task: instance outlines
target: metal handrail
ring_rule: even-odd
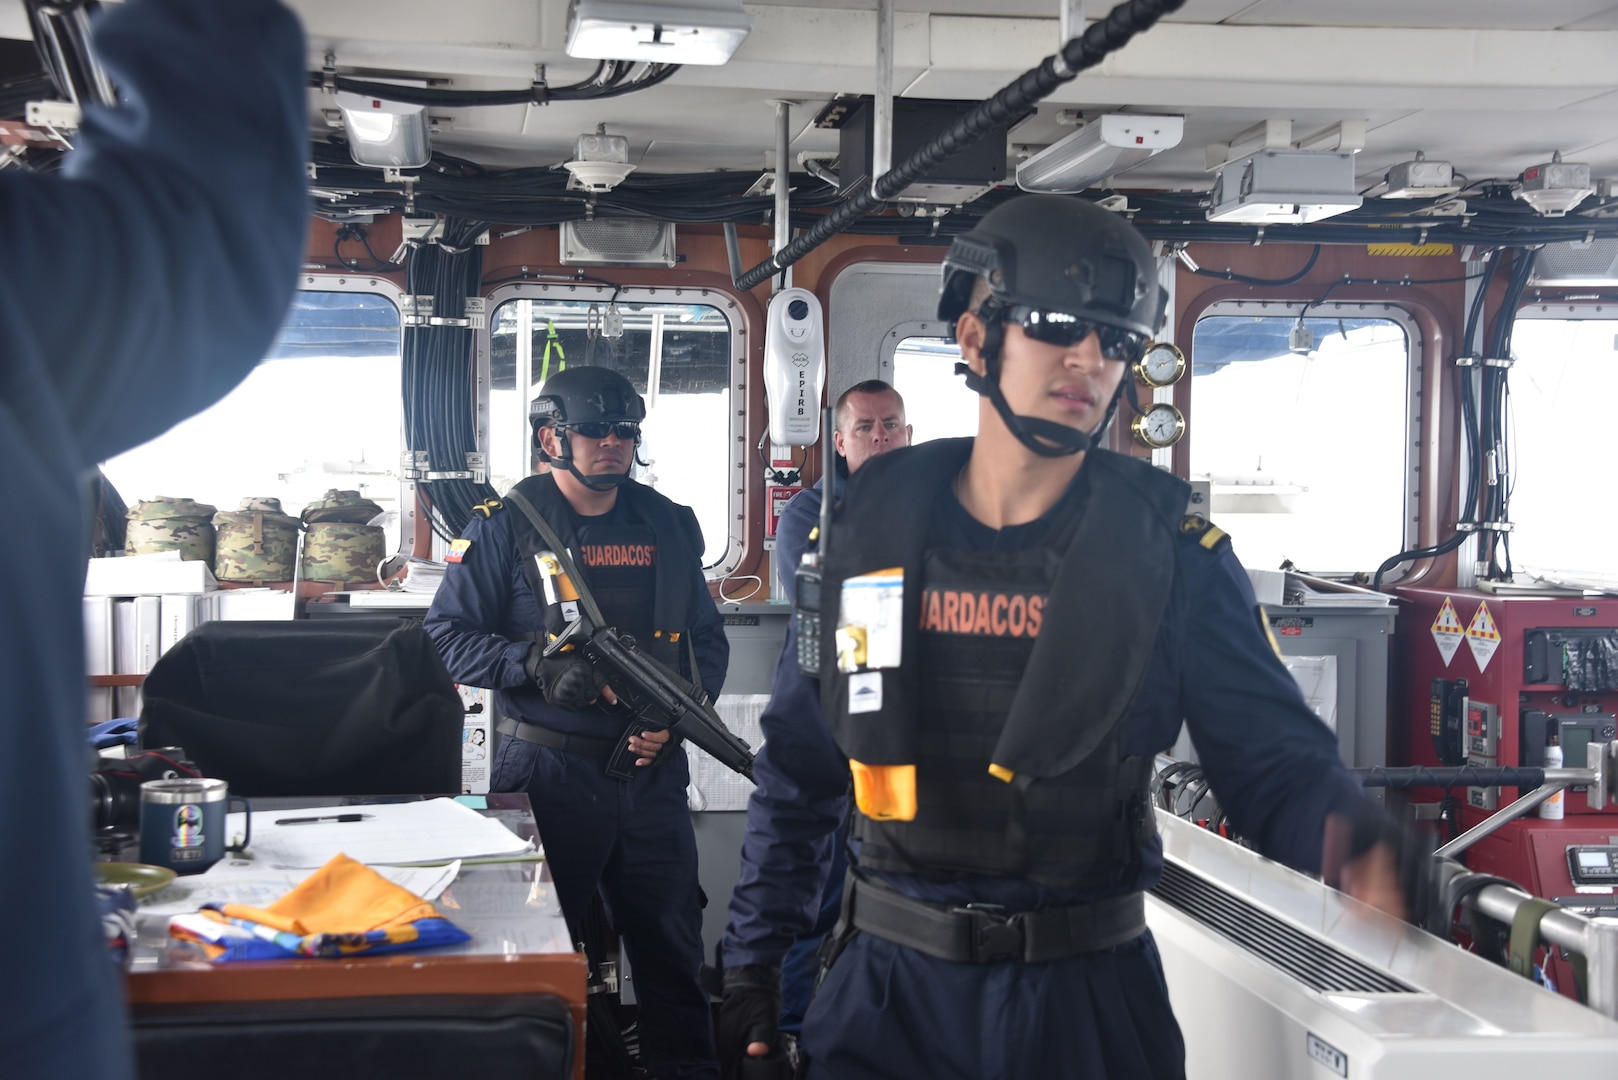
[[[1539,933],[1545,942],[1582,955],[1588,963],[1586,1005],[1611,1018],[1618,1019],[1618,918],[1586,916],[1563,907],[1546,912],[1539,925]],[[1522,904],[1534,898],[1527,893],[1512,886],[1491,883],[1465,900],[1465,905],[1490,918],[1510,926]]]
[[[1509,822],[1527,814],[1553,795],[1571,785],[1594,785],[1602,781],[1601,771],[1593,768],[1545,768],[1544,773],[1545,783],[1511,803],[1453,840],[1437,849],[1435,855],[1453,857]]]

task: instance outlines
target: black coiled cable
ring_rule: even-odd
[[[467,454],[477,451],[475,420],[474,332],[468,327],[437,325],[405,327],[402,354],[402,385],[407,446],[413,451],[427,451],[430,472],[459,472],[467,469]],[[481,247],[474,242],[485,226],[477,221],[446,219],[440,241],[415,249],[409,259],[407,277],[410,294],[432,296],[434,318],[464,319],[466,298],[475,294],[482,275]],[[491,485],[466,479],[421,480],[417,483],[434,532],[446,540],[458,535],[470,521],[475,505],[496,495]]]

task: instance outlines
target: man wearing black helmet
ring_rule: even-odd
[[[502,736],[491,774],[491,790],[528,792],[565,916],[576,934],[598,887],[635,972],[642,1063],[658,1078],[715,1076],[708,1002],[696,981],[702,948],[695,842],[686,802],[688,768],[684,752],[662,731],[629,737],[612,688],[600,672],[573,654],[544,657],[544,645],[566,625],[566,607],[553,581],[541,577],[534,556],[561,543],[608,621],[650,654],[717,696],[726,672],[729,654],[723,624],[701,574],[703,539],[693,511],[630,479],[645,403],[623,375],[600,367],[570,367],[547,380],[530,410],[537,455],[550,469],[517,483],[504,499],[483,504],[449,554],[450,565],[425,624],[456,681],[495,689]],[[635,757],[627,779],[607,774],[608,761],[625,744]],[[542,518],[554,541],[528,516]]]
[[[1169,748],[1184,720],[1232,825],[1267,853],[1396,912],[1403,906],[1390,853],[1353,828],[1367,808],[1335,745],[1274,653],[1248,582],[1222,532],[1185,514],[1188,486],[1144,462],[1097,448],[1134,361],[1163,320],[1164,301],[1150,247],[1129,224],[1086,201],[1057,195],[1009,200],[952,245],[939,313],[954,326],[967,385],[982,396],[978,438],[933,442],[873,459],[852,479],[833,522],[822,587],[819,681],[801,673],[789,639],[766,713],[741,871],[722,948],[724,998],[718,1031],[722,1062],[773,1055],[781,954],[808,924],[852,774],[851,870],[843,920],[824,954],[832,961],[801,1028],[811,1078],[1183,1077],[1184,1054],[1141,898],[1161,873],[1162,854],[1147,793],[1154,753]]]

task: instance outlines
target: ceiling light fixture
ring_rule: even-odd
[[[430,160],[429,121],[424,107],[386,100],[339,90],[335,96],[347,135],[351,157],[357,164],[374,167],[419,168],[426,166]],[[399,85],[424,85],[400,81]]]
[[[1022,190],[1047,193],[1067,193],[1083,191],[1094,182],[1138,166],[1163,151],[1177,146],[1182,139],[1184,118],[1176,115],[1145,115],[1111,113],[1104,114],[1020,163],[1016,171],[1017,184]]]
[[[727,62],[752,29],[754,19],[744,11],[740,0],[571,0],[565,51],[574,58],[637,61],[668,64],[721,65]]]
[[[1310,223],[1358,208],[1364,200],[1355,192],[1354,153],[1265,149],[1225,165],[1217,172],[1206,217],[1211,222],[1268,224],[1279,223]]]

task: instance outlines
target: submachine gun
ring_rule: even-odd
[[[753,756],[749,744],[728,730],[705,694],[668,667],[640,651],[633,638],[605,625],[593,600],[581,596],[561,556],[550,550],[535,555],[547,603],[562,613],[566,626],[544,649],[546,657],[575,650],[605,677],[632,718],[607,766],[607,774],[626,779],[634,776],[634,754],[628,750],[629,739],[646,731],[667,729],[713,756],[720,763],[752,781]]]

